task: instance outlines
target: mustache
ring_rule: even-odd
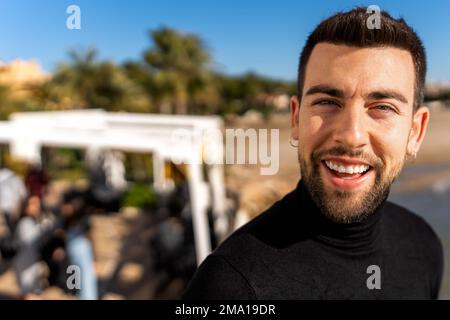
[[[367,163],[372,167],[377,170],[383,169],[384,165],[383,161],[379,158],[373,155],[369,154],[365,152],[361,149],[354,149],[344,146],[338,146],[330,149],[320,150],[313,151],[311,157],[313,163],[318,164],[324,156],[345,156],[358,159],[358,160],[363,161]]]

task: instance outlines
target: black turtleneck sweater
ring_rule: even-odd
[[[437,299],[439,291],[443,267],[443,255],[441,242],[427,223],[421,218],[404,208],[386,201],[362,223],[344,224],[334,223],[323,215],[313,202],[304,184],[301,180],[296,189],[263,213],[239,229],[230,236],[202,262],[184,294],[184,299]],[[377,271],[367,267],[374,266],[380,267]],[[379,289],[373,286],[376,282],[380,285]]]

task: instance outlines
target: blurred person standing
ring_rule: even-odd
[[[61,207],[61,214],[64,220],[64,227],[66,234],[66,251],[69,259],[69,263],[79,267],[81,271],[81,285],[76,294],[79,299],[86,300],[94,300],[98,299],[98,290],[97,279],[94,267],[94,255],[92,245],[87,235],[89,228],[89,217],[87,213],[86,196],[82,192],[72,191],[65,194],[63,200]]]

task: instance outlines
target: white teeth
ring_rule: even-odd
[[[325,162],[328,168],[341,173],[346,173],[351,174],[362,173],[368,170],[370,166],[366,165],[359,165],[345,166],[338,164],[335,162],[329,160],[325,161]]]

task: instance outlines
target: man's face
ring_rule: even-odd
[[[415,70],[410,52],[392,47],[376,48],[361,48],[321,43],[314,48],[307,65],[303,90],[300,105],[296,97],[291,98],[292,131],[291,136],[299,142],[298,155],[303,179],[311,193],[312,198],[325,215],[338,222],[348,223],[358,221],[370,214],[387,197],[390,186],[401,170],[406,155],[410,155],[417,151],[422,141],[428,120],[428,109],[423,107],[413,112],[415,80]]]

